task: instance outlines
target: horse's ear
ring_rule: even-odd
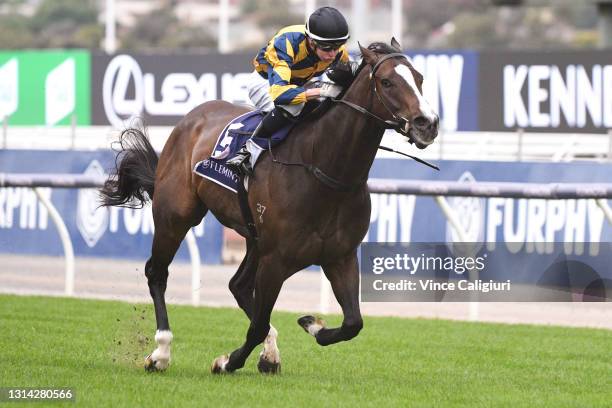
[[[362,47],[360,43],[358,43],[361,53],[365,62],[370,65],[374,65],[376,63],[377,59],[376,53],[366,48]]]
[[[391,45],[399,51],[401,52],[401,46],[397,40],[396,41],[395,37],[392,37],[391,41]]]

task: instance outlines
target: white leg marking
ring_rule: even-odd
[[[211,368],[211,372],[214,374],[218,374],[225,373],[227,372],[226,367],[226,366],[229,361],[229,356],[227,355],[223,355],[221,356],[216,358],[213,362]]]
[[[321,329],[325,327],[323,326],[325,325],[321,324],[321,321],[317,319],[317,321],[309,326],[308,327],[308,331],[312,336],[316,337],[316,336]]]
[[[157,330],[155,336],[155,340],[158,346],[153,352],[150,357],[154,361],[155,367],[159,370],[165,370],[169,365],[171,357],[170,348],[171,343],[173,338],[171,331],[167,330]]]
[[[229,358],[227,356],[223,356],[219,362],[219,366],[221,370],[221,372],[226,372],[226,370],[225,368],[228,362],[229,362]]]
[[[278,333],[276,329],[270,324],[270,329],[268,334],[264,342],[264,347],[259,357],[263,357],[267,361],[273,363],[280,363],[280,352],[277,345],[277,341]]]

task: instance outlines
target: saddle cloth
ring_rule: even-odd
[[[210,158],[201,161],[196,164],[193,171],[197,174],[218,184],[236,193],[239,180],[238,175],[224,164],[228,159],[235,156],[236,152],[245,144],[251,154],[250,161],[253,169],[260,154],[269,148],[269,143],[275,147],[286,138],[294,124],[286,126],[273,134],[270,141],[266,138],[251,138],[251,136],[265,115],[265,113],[257,110],[248,112],[233,119],[223,130],[218,138]]]

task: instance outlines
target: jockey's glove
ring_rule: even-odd
[[[320,96],[323,97],[336,98],[342,91],[342,87],[339,86],[332,83],[323,83],[321,87],[320,88]]]

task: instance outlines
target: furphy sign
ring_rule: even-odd
[[[46,230],[49,225],[49,215],[47,209],[39,201],[35,193],[32,189],[19,187],[20,188],[0,188],[0,229],[18,228],[24,230],[34,231],[39,230]],[[51,195],[51,189],[47,188],[38,189],[45,198],[50,199]]]
[[[250,62],[253,56],[249,54],[215,55],[132,55],[123,54],[109,57],[100,55],[93,56],[93,91],[92,95],[93,123],[97,125],[105,125],[110,124],[121,129],[135,116],[142,117],[147,125],[175,125],[181,117],[203,102],[220,99],[236,103],[248,103],[246,82],[251,69]]]
[[[521,252],[530,253],[549,254],[552,249],[551,242],[563,242],[562,249],[566,255],[598,254],[603,243],[612,242],[612,226],[607,221],[603,212],[593,200],[558,200],[458,197],[447,197],[448,202],[457,215],[470,242],[485,242],[490,251],[502,247],[513,253]],[[419,167],[408,161],[393,159],[378,159],[374,163],[369,177],[395,179],[400,174],[409,174],[411,179],[422,179],[425,186],[429,180],[474,181],[493,182],[498,181],[515,182],[552,183],[609,182],[612,168],[609,164],[589,163],[533,163],[444,161],[440,163],[441,171],[435,173],[423,166]],[[460,239],[431,197],[387,194],[371,194],[372,208],[369,231],[364,242],[456,242]]]
[[[53,203],[65,222],[77,256],[129,258],[143,260],[149,258],[154,225],[150,204],[143,209],[112,208],[99,207],[99,197],[96,189],[53,189],[45,188],[40,191]],[[0,188],[0,252],[18,254],[62,255],[62,247],[60,239],[46,208],[39,202],[34,192],[28,188]],[[32,172],[32,163],[36,163],[36,173],[65,173],[103,175],[112,165],[114,158],[111,151],[60,151],[52,152],[46,151],[0,150],[0,172],[18,173]],[[193,231],[204,263],[217,263],[221,262],[222,226],[209,214]],[[187,262],[190,256],[183,244],[176,258]]]
[[[480,118],[480,130],[506,131],[518,128],[534,131],[561,132],[604,132],[612,127],[612,53],[603,51],[582,52],[530,53],[526,52],[516,53],[486,52],[481,54],[481,83],[488,85],[480,88],[481,113]]]

